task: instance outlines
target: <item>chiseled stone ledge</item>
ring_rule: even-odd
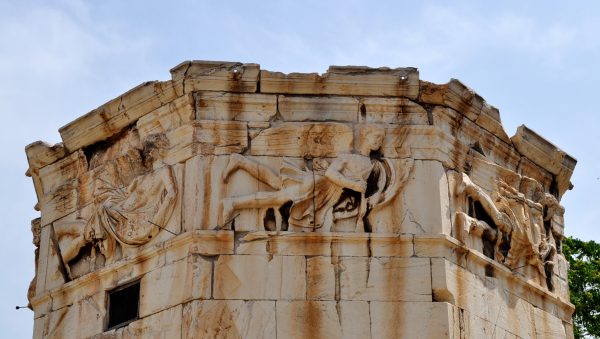
[[[571,323],[574,306],[569,300],[568,291],[562,295],[550,291],[535,281],[528,279],[480,253],[462,245],[455,239],[449,236],[415,235],[415,252],[418,257],[430,257],[432,261],[432,284],[434,300],[439,301],[446,301],[460,307],[466,308],[471,303],[481,302],[488,292],[497,293],[492,290],[500,290],[504,297],[515,299],[520,299],[561,319],[566,322]],[[476,287],[482,291],[477,298],[468,299],[469,290]]]

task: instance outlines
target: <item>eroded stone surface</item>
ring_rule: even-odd
[[[534,307],[525,301],[504,288],[500,280],[492,277],[480,277],[470,272],[442,259],[432,259],[432,287],[436,300],[449,302],[479,318],[491,321],[501,327],[524,338],[535,338],[535,333],[533,317]]]
[[[241,256],[231,255],[225,255],[219,257],[215,265],[215,286],[214,297],[218,299],[232,299],[255,300],[269,299],[273,300],[304,299],[306,292],[306,280],[298,278],[306,275],[306,264],[304,256],[273,256],[245,255]]]
[[[158,312],[162,309],[181,304],[187,300],[196,299],[209,299],[211,296],[212,263],[198,255],[193,255],[154,270],[145,275],[141,280],[140,303],[139,315],[142,317]]]
[[[344,301],[340,302],[332,301],[277,301],[277,337],[286,338],[370,338],[369,317],[369,310],[368,303],[357,301]]]
[[[197,300],[185,305],[183,309],[183,329],[182,338],[276,338],[276,313],[275,301],[254,301],[232,300]]]
[[[341,297],[345,300],[366,300],[389,301],[431,301],[431,267],[428,259],[412,258],[343,258],[340,263],[341,269]]]
[[[371,322],[371,330],[372,338],[460,338],[455,336],[454,325],[452,321],[450,305],[442,302],[370,302]]]
[[[167,309],[160,312],[133,322],[124,327],[93,336],[92,339],[101,339],[150,338],[148,337],[161,339],[178,338],[182,337],[182,305]]]

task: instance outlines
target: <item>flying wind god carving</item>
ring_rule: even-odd
[[[373,124],[366,124],[358,127],[355,153],[343,153],[332,159],[322,158],[306,159],[304,166],[299,166],[285,158],[279,172],[259,162],[238,154],[232,154],[228,164],[223,173],[223,178],[226,183],[233,172],[242,170],[270,187],[273,191],[261,191],[245,195],[228,197],[223,200],[223,220],[228,221],[235,217],[234,212],[243,209],[259,209],[265,213],[270,209],[275,212],[276,226],[279,230],[286,229],[292,231],[315,231],[324,232],[345,230],[358,232],[371,231],[367,217],[371,212],[387,205],[397,194],[406,181],[412,165],[412,160],[406,160],[400,172],[387,159],[380,157],[380,152],[385,136],[384,127]],[[354,227],[346,228],[340,226],[349,220]]]
[[[71,275],[69,263],[76,259],[84,247],[91,245],[94,251],[98,249],[107,263],[115,260],[117,246],[140,246],[146,244],[162,230],[172,215],[177,195],[177,187],[174,174],[171,166],[165,165],[163,161],[169,142],[164,134],[154,134],[149,136],[144,140],[140,156],[141,162],[140,171],[127,186],[122,186],[112,183],[101,177],[107,172],[102,172],[96,178],[96,193],[94,194],[93,211],[90,217],[86,219],[79,218],[73,221],[57,222],[54,226],[62,258],[67,272]]]
[[[500,262],[513,270],[521,269],[529,265],[535,268],[546,281],[548,287],[552,290],[552,278],[554,263],[554,257],[560,247],[561,238],[552,229],[550,221],[555,214],[561,214],[564,210],[554,196],[545,192],[539,183],[533,179],[525,177],[519,177],[520,181],[519,190],[498,178],[494,179],[495,183],[494,191],[490,194],[471,180],[467,174],[461,173],[456,195],[467,199],[466,211],[457,211],[454,216],[458,228],[464,232],[462,239],[467,234],[471,234],[483,239],[483,251],[487,256]]]

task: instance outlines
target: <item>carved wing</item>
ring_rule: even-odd
[[[395,165],[390,159],[383,159],[383,161],[376,164],[382,167],[381,174],[385,176],[385,184],[374,194],[381,194],[382,196],[381,200],[377,203],[373,205],[372,210],[374,211],[386,206],[390,202],[393,200],[407,181],[413,167],[413,159],[408,159],[402,160],[401,163]]]

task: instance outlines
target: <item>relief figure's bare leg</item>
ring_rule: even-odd
[[[517,237],[513,236],[511,240],[511,246],[506,259],[505,264],[512,269],[515,269],[518,265],[521,259],[524,258],[526,264],[536,264],[532,259],[539,255],[539,251],[533,251],[531,245],[527,243],[522,241],[517,232]]]
[[[79,253],[80,249],[86,245],[85,232],[86,220],[76,220],[74,221],[64,222],[55,224],[54,229],[56,237],[59,243],[62,258],[66,266],[68,266],[68,262],[75,258]],[[70,238],[70,241],[64,238]]]
[[[229,163],[225,169],[222,176],[225,181],[227,181],[230,175],[237,170],[242,169],[260,181],[268,185],[272,188],[277,190],[282,188],[282,180],[278,173],[265,165],[249,159],[237,153],[230,155]]]
[[[557,252],[556,246],[552,243],[554,243],[554,239],[550,236],[550,241],[546,240],[541,243],[539,251],[541,256],[542,260],[549,263],[554,264],[553,260]]]
[[[455,232],[455,237],[460,241],[464,243],[466,240],[466,235],[469,233],[471,221],[470,222],[471,217],[469,217],[466,213],[460,212],[456,212],[455,215],[455,220],[454,224],[456,225]]]
[[[464,242],[467,234],[472,234],[476,236],[481,238],[486,232],[496,238],[498,235],[498,231],[490,226],[485,222],[474,218],[469,216],[465,213],[461,212],[456,212],[455,216],[456,230],[458,239]]]
[[[293,196],[292,193],[298,191],[296,190],[286,189],[274,192],[261,192],[235,197],[225,198],[223,201],[223,222],[230,220],[233,216],[233,212],[240,209],[261,208],[278,207],[291,200]]]
[[[367,201],[364,193],[361,193],[360,203],[359,208],[357,220],[357,224],[354,231],[360,233],[365,232],[364,218],[367,212]]]

